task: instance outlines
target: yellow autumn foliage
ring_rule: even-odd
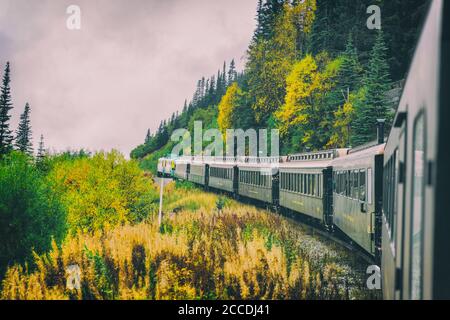
[[[239,116],[235,114],[235,110],[237,107],[238,100],[240,95],[242,95],[242,91],[239,87],[236,82],[229,86],[226,93],[222,98],[219,104],[218,108],[219,112],[217,121],[220,129],[224,134],[227,129],[233,129],[234,123],[234,117]]]

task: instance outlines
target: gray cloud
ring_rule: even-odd
[[[13,125],[16,126],[19,115],[27,101],[32,105],[32,121],[35,145],[41,132],[45,135],[47,145],[58,150],[83,147],[95,150],[116,148],[127,154],[133,147],[142,142],[147,128],[156,129],[161,119],[168,118],[175,110],[180,110],[185,98],[190,98],[194,90],[196,80],[203,75],[208,76],[215,74],[224,61],[235,58],[239,67],[243,68],[243,58],[254,28],[256,0],[73,0],[69,1],[43,0],[0,0],[0,62],[3,66],[8,59],[12,66],[12,87],[14,103]],[[82,12],[82,28],[79,32],[66,30],[66,8],[72,4],[80,5]]]

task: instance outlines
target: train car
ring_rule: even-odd
[[[287,161],[280,165],[280,180],[279,205],[284,208],[303,214],[323,222],[326,226],[331,227],[332,223],[332,170],[330,166],[332,159],[347,154],[347,149],[343,149],[287,156]]]
[[[428,14],[410,69],[391,132],[387,142],[384,164],[384,185],[382,241],[382,260],[381,265],[383,294],[385,299],[427,300],[432,299],[450,299],[450,256],[449,252],[450,236],[449,192],[450,188],[449,171],[450,160],[448,139],[450,135],[449,117],[450,105],[450,1],[436,0],[431,3]]]
[[[195,160],[195,159],[191,161],[189,173],[187,175],[188,179],[187,180],[196,184],[204,186],[208,186],[208,181],[209,165],[205,162],[201,160]]]
[[[264,203],[272,205],[278,205],[279,189],[279,176],[277,166],[276,164],[266,163],[240,163],[238,166],[239,169],[238,174],[239,181],[238,186],[238,194],[239,196],[255,200]]]
[[[185,158],[181,158],[176,160],[175,161],[175,167],[174,176],[176,179],[183,180],[188,180],[188,175],[190,171],[190,159]]]
[[[373,256],[380,254],[380,245],[379,241],[375,241],[379,232],[376,226],[381,216],[382,186],[383,152],[384,154],[384,135],[381,131],[378,144],[365,146],[355,150],[351,150],[347,156],[333,160],[331,164],[333,168],[333,222],[336,227],[348,236],[351,240]]]
[[[233,194],[237,192],[238,178],[238,169],[237,165],[233,162],[210,162],[209,165],[209,177],[208,186],[215,189],[228,192]]]
[[[176,165],[175,164],[175,160],[166,158],[162,158],[158,160],[157,171],[157,176],[160,177],[172,177],[174,173]]]

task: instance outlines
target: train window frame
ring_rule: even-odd
[[[354,195],[353,199],[357,201],[359,201],[359,191],[360,186],[359,179],[359,170],[354,170],[353,173],[353,181]]]
[[[367,198],[367,186],[366,169],[360,169],[358,173],[358,179],[359,193],[358,200],[363,203],[365,203]],[[361,181],[363,176],[364,180],[364,184],[362,185]],[[361,197],[362,193],[361,191],[363,191],[364,195],[364,198]]]
[[[410,288],[410,296],[412,300],[419,300],[423,299],[423,294],[424,288],[423,284],[424,276],[424,257],[425,223],[425,203],[426,199],[425,195],[426,189],[425,180],[426,174],[427,144],[426,146],[427,131],[425,110],[424,106],[422,111],[418,113],[414,121],[412,133],[412,161],[411,165],[412,171],[412,191],[410,194],[411,219],[410,228],[410,249],[410,272],[409,276]],[[421,158],[422,164],[421,178],[418,184],[416,185],[416,166],[418,165],[416,155],[416,151],[421,149],[416,149],[417,138],[422,138],[422,154]],[[416,215],[417,210],[415,210],[416,204],[416,186],[420,189],[420,202],[418,215]],[[420,218],[420,233],[419,237],[416,237],[415,228],[415,219]],[[414,278],[414,268],[418,266],[419,277],[418,284],[415,284]],[[415,240],[420,239],[419,250],[415,253]],[[418,253],[419,255],[419,260],[418,264],[414,265],[414,255]],[[418,130],[418,126],[421,121],[422,129],[421,136],[417,136]]]
[[[371,205],[372,203],[373,205],[373,172],[372,168],[368,168],[367,171],[367,177],[366,181],[367,187],[367,196],[366,194],[367,203]]]

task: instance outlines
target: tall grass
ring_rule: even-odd
[[[54,244],[49,254],[35,255],[35,267],[16,265],[9,268],[3,281],[2,299],[343,299],[368,298],[367,293],[361,287],[362,279],[360,274],[352,268],[347,255],[276,215],[227,200],[183,186],[172,185],[166,187],[166,212],[162,226],[158,226],[155,216],[140,224],[119,226],[102,232],[72,234],[59,248]],[[81,290],[70,291],[66,289],[66,268],[76,263],[81,269]]]

